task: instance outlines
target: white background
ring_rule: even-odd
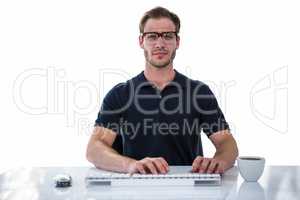
[[[50,1],[32,0],[22,1],[9,0],[0,2],[0,60],[1,88],[0,171],[9,168],[21,166],[76,166],[89,165],[85,158],[86,145],[103,98],[107,91],[117,83],[125,80],[141,72],[144,66],[143,52],[138,45],[138,23],[144,12],[158,5],[163,6],[178,14],[182,21],[181,44],[174,63],[176,69],[192,78],[203,81],[209,85],[215,94],[237,141],[241,155],[257,155],[266,157],[267,164],[290,165],[300,164],[299,152],[300,148],[298,127],[299,121],[299,87],[300,23],[300,7],[297,1],[177,1],[72,1],[54,0]],[[213,156],[214,148],[203,134],[205,156]]]

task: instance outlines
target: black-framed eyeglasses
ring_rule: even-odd
[[[154,42],[158,40],[159,36],[160,37],[165,41],[171,41],[178,37],[177,32],[144,32],[143,34],[142,32],[142,37],[146,40],[150,42]]]

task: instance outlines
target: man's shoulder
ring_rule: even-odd
[[[109,94],[119,93],[123,91],[126,87],[126,82],[120,82],[118,83],[111,88],[108,93]]]
[[[131,90],[135,84],[135,83],[139,81],[141,74],[139,74],[135,76],[130,79],[123,82],[120,82],[113,86],[108,93],[109,94],[115,94],[124,95],[128,95]]]
[[[180,80],[184,80],[185,81],[185,85],[190,85],[192,89],[199,88],[206,89],[210,87],[204,82],[196,79],[193,79],[181,73],[177,72],[180,79]]]

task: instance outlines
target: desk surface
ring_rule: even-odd
[[[24,200],[45,199],[57,200],[58,199],[146,199],[224,199],[232,200],[237,199],[245,200],[249,199],[262,200],[272,199],[273,200],[286,199],[290,200],[299,199],[300,195],[300,166],[266,166],[264,173],[258,182],[254,183],[243,182],[243,180],[239,174],[237,168],[235,167],[227,171],[222,178],[222,185],[215,187],[201,187],[187,186],[181,187],[177,186],[169,187],[113,187],[90,185],[86,184],[84,179],[90,168],[84,167],[70,167],[24,168],[11,170],[0,175],[0,200],[8,200],[20,199]],[[73,187],[61,189],[54,187],[53,177],[61,173],[67,173],[71,175],[73,179]],[[191,168],[188,166],[171,166],[171,172],[188,172]]]

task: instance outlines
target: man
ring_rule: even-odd
[[[173,69],[173,60],[180,43],[179,31],[180,27],[180,21],[177,15],[162,7],[157,7],[145,13],[140,23],[139,45],[144,50],[145,60],[145,70],[125,83],[120,83],[110,90],[104,99],[96,123],[95,128],[87,147],[87,159],[98,168],[119,172],[132,173],[167,173],[170,165],[191,165],[192,172],[207,173],[221,173],[232,167],[238,154],[238,150],[235,140],[229,131],[229,127],[215,97],[207,85],[199,81],[192,80]],[[207,135],[217,149],[213,158],[203,157],[200,133],[202,131]],[[113,145],[117,147],[121,140],[121,149],[112,148]]]

